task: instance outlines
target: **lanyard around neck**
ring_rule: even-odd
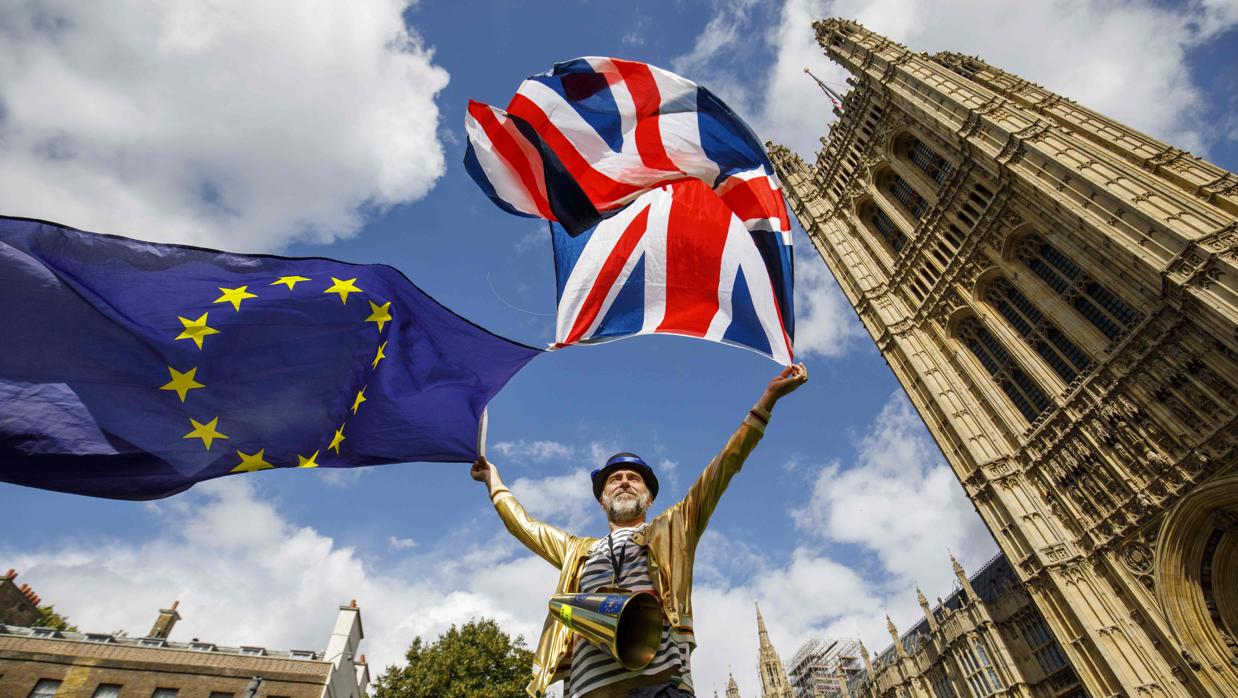
[[[610,560],[613,570],[613,585],[618,587],[620,578],[622,567],[626,557],[627,540],[624,541],[620,548],[620,553],[618,557],[616,555],[613,540],[613,532],[607,536]]]

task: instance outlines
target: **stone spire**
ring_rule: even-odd
[[[939,628],[937,620],[932,611],[926,598],[923,594],[920,588],[916,585],[916,590],[918,602],[932,631],[936,632]]]
[[[862,640],[859,640],[859,649],[866,673],[869,677],[873,677],[873,668],[870,655]]]
[[[729,671],[728,676],[729,678],[726,691],[726,698],[741,698],[740,695],[738,685]]]
[[[978,598],[963,568],[951,552],[950,558],[954,572],[959,582],[966,593],[968,598],[968,603],[974,603]]]
[[[761,698],[793,698],[793,694],[780,658],[769,639],[765,624],[758,605],[754,603],[758,625],[759,643],[759,661],[758,672],[761,679],[762,689]]]
[[[901,657],[906,657],[908,656],[900,638],[896,627],[887,613],[886,615],[887,629],[890,635],[897,654]]]

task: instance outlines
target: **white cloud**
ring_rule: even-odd
[[[564,527],[569,530],[582,530],[595,518],[600,517],[598,506],[592,494],[592,486],[588,471],[582,468],[560,475],[537,478],[520,478],[509,484],[511,491],[529,512],[536,517]]]
[[[521,255],[531,251],[546,251],[550,246],[550,234],[546,226],[536,226],[515,242],[514,247],[517,254]]]
[[[50,0],[23,3],[5,0],[0,9],[0,209],[7,214],[47,218],[83,228],[165,241],[190,242],[248,251],[277,249],[295,239],[326,241],[355,234],[368,214],[423,196],[445,170],[434,97],[449,80],[416,33],[402,22],[408,0],[368,0],[364,3],[287,6],[231,0],[202,3],[170,3],[141,0],[105,4]]]
[[[919,0],[787,0],[779,27],[771,36],[778,53],[764,101],[768,108],[760,120],[760,132],[807,155],[815,152],[832,116],[828,101],[801,71],[806,65],[827,82],[842,83],[848,74],[825,58],[813,35],[811,20],[832,17],[848,17],[917,51],[950,51],[980,55],[987,62],[1031,80],[1163,140],[1201,153],[1220,136],[1202,119],[1204,95],[1192,81],[1187,59],[1188,51],[1238,24],[1238,3],[1228,0],[1189,3],[1184,7],[1169,7],[1146,0],[1066,2],[1038,2],[963,0],[948,3]]]
[[[949,588],[950,568],[941,564],[948,546],[969,561],[983,560],[995,553],[993,541],[911,405],[900,391],[885,405],[867,434],[859,441],[855,465],[844,470],[836,463],[821,467],[809,502],[792,512],[799,529],[824,541],[859,544],[873,551],[887,572],[906,583],[920,576],[927,589]]]
[[[314,471],[325,483],[333,487],[344,488],[348,488],[356,484],[371,469],[356,467],[351,468],[319,468]]]
[[[550,440],[536,440],[532,441],[519,440],[498,442],[490,445],[490,449],[501,456],[517,461],[531,462],[562,461],[575,456],[576,450],[573,446]]]
[[[160,520],[149,540],[134,542],[83,540],[19,551],[6,542],[0,552],[42,596],[84,630],[108,632],[122,628],[132,635],[144,634],[160,608],[178,598],[183,618],[172,639],[200,638],[223,645],[255,644],[275,649],[323,649],[339,606],[356,598],[367,633],[360,650],[368,656],[374,676],[401,657],[415,634],[431,640],[448,627],[481,616],[494,617],[506,630],[535,644],[545,613],[545,597],[553,587],[557,572],[543,561],[497,544],[452,551],[452,566],[430,557],[377,567],[314,528],[293,524],[252,484],[240,477],[199,484],[193,491],[151,509]],[[392,538],[396,548],[407,548],[412,540]]]
[[[401,551],[410,549],[416,546],[417,544],[415,540],[411,538],[404,538],[393,536],[388,536],[388,548],[393,551]]]

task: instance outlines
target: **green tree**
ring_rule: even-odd
[[[70,623],[67,616],[63,616],[55,611],[53,605],[38,607],[41,616],[35,622],[36,626],[52,628],[58,630],[74,632],[78,631],[78,628]]]
[[[420,637],[415,637],[406,653],[407,664],[403,667],[391,666],[376,680],[374,695],[378,698],[525,698],[524,688],[531,677],[532,653],[526,648],[523,635],[512,640],[491,618],[471,621],[458,628],[454,625],[431,644],[424,643]]]

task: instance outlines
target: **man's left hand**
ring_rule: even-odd
[[[808,373],[804,363],[789,365],[770,381],[757,406],[770,412],[775,403],[781,398],[794,391],[808,380]]]

